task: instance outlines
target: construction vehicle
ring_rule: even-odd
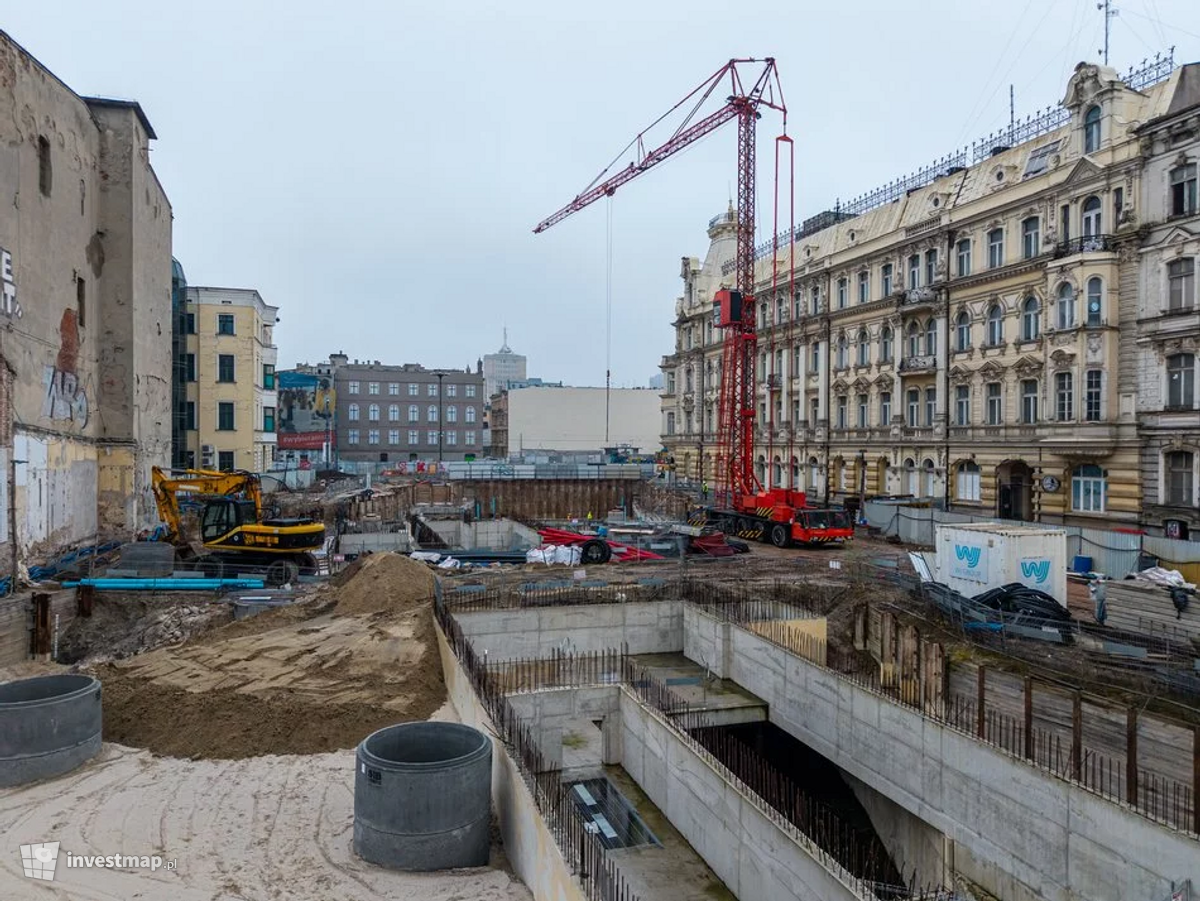
[[[716,456],[717,506],[703,508],[708,524],[728,533],[767,540],[781,547],[797,542],[813,543],[843,540],[853,537],[853,523],[847,510],[808,508],[805,493],[778,487],[764,488],[756,475],[753,462],[755,410],[754,358],[757,350],[755,281],[756,123],[765,108],[782,114],[783,133],[775,139],[775,226],[772,247],[772,297],[779,288],[779,170],[781,150],[786,149],[793,170],[788,192],[794,210],[794,145],[787,133],[787,110],[774,58],[730,60],[656,121],[656,125],[691,102],[691,110],[663,145],[646,152],[643,131],[625,149],[636,148],[635,159],[614,175],[605,178],[613,162],[567,205],[538,224],[533,231],[538,234],[600,199],[613,196],[618,188],[734,119],[738,121],[738,169],[735,286],[716,291],[713,303],[713,326],[723,331]],[[700,109],[728,79],[728,92],[723,107],[697,119]],[[789,279],[795,279],[794,242],[789,241]],[[776,434],[773,411],[768,422],[759,425],[768,437]],[[743,81],[742,71],[760,64],[756,79]],[[767,384],[767,391],[779,391],[778,379]]]
[[[175,545],[177,556],[181,561],[193,561],[206,576],[218,578],[240,567],[265,567],[265,582],[275,585],[292,582],[299,574],[315,572],[316,563],[313,553],[324,545],[325,528],[322,523],[309,519],[275,519],[263,517],[261,484],[258,475],[246,471],[164,470],[154,466],[152,473],[152,485],[159,515],[166,528],[166,539]],[[183,509],[185,505],[196,510],[199,520],[199,542],[190,541],[185,534]]]

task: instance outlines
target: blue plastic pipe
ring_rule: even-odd
[[[206,590],[210,591],[222,588],[249,589],[261,589],[265,587],[264,579],[243,579],[239,578],[219,579],[188,578],[184,579],[166,578],[91,578],[61,583],[64,588],[83,586],[89,586],[99,590],[122,590],[137,591],[148,590],[191,591]]]

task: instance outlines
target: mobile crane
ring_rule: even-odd
[[[312,553],[323,546],[326,530],[322,523],[307,519],[264,519],[262,513],[262,492],[258,476],[247,471],[165,470],[154,466],[152,473],[152,485],[159,515],[167,530],[167,538],[176,548],[177,555],[181,560],[195,559],[200,569],[211,577],[221,577],[228,567],[245,566],[266,567],[266,583],[281,584],[293,581],[301,572],[314,572],[316,562]],[[199,504],[200,547],[194,547],[184,536],[181,496]]]
[[[786,134],[787,110],[774,58],[730,60],[655,122],[654,126],[695,98],[695,104],[667,142],[646,153],[643,130],[625,149],[636,147],[636,160],[606,179],[610,165],[567,205],[538,224],[533,231],[538,234],[602,198],[612,196],[618,188],[735,118],[738,123],[738,190],[735,286],[717,291],[713,304],[713,324],[724,332],[719,402],[716,472],[718,505],[701,509],[708,524],[739,536],[767,540],[781,548],[796,542],[825,543],[853,538],[853,525],[847,511],[809,508],[805,493],[777,487],[764,489],[752,466],[755,418],[754,356],[757,348],[755,286],[756,123],[764,107],[781,113],[784,133],[776,139],[776,221],[778,217],[778,171],[780,146],[793,150],[792,141]],[[722,108],[693,122],[698,111],[727,78],[730,91]],[[761,68],[754,82],[743,82],[742,70],[761,63]],[[772,259],[777,279],[778,231],[776,227]]]

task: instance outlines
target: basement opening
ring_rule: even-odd
[[[571,787],[570,796],[581,816],[587,830],[596,834],[606,849],[625,848],[649,845],[659,846],[659,842],[619,790],[605,776],[574,783]]]

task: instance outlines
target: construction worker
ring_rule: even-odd
[[[707,501],[708,497],[708,485],[707,480],[703,480],[701,487],[701,496],[702,500]]]

